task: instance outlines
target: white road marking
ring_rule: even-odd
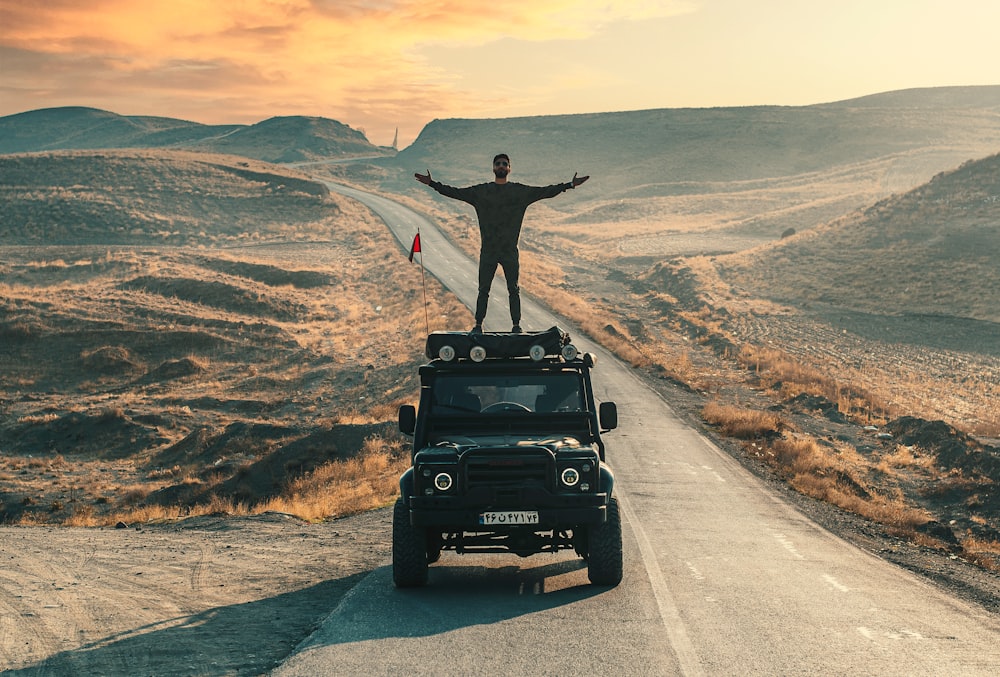
[[[616,492],[621,509],[637,540],[640,552],[669,641],[676,655],[682,674],[693,677],[704,675],[699,658],[688,636],[683,622],[680,617],[676,604],[670,592],[649,539],[632,509],[630,502],[623,492]]]
[[[693,578],[700,581],[705,580],[705,576],[690,562],[686,562],[687,566],[691,572]]]
[[[841,592],[849,592],[850,588],[837,581],[833,576],[828,574],[824,574],[822,578],[832,587]]]
[[[805,556],[798,552],[793,543],[783,534],[779,532],[769,530],[769,533],[788,551],[797,558],[804,560]]]

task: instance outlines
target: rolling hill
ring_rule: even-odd
[[[923,315],[971,319],[1000,323],[1000,155],[994,155],[941,174],[914,190],[882,200],[873,206],[807,232],[743,253],[719,258],[717,264],[724,278],[754,294],[795,305],[817,303],[869,313]],[[1000,331],[994,340],[1000,349]]]
[[[843,102],[797,107],[770,106],[696,109],[662,109],[628,112],[480,120],[468,119],[436,120],[427,125],[412,145],[378,164],[398,168],[404,174],[431,168],[456,185],[489,177],[489,162],[495,152],[509,152],[519,180],[531,183],[567,176],[578,170],[600,180],[600,197],[613,199],[718,192],[731,182],[764,182],[786,177],[809,175],[884,158],[895,158],[895,171],[909,176],[896,184],[911,187],[930,178],[935,172],[1000,150],[1000,86],[939,88],[886,93]]]
[[[292,162],[320,158],[387,155],[393,151],[372,145],[362,133],[336,121],[324,118],[295,116],[271,118],[253,125],[208,125],[162,117],[130,116],[84,107],[68,107],[30,111],[0,118],[0,154],[72,149],[154,148],[196,150],[206,152],[225,153],[272,162]]]

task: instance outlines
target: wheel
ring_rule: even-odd
[[[487,413],[499,411],[520,411],[529,412],[532,410],[525,405],[516,402],[503,401],[492,404],[482,409],[482,413]]]
[[[440,559],[443,543],[443,539],[441,534],[437,532],[426,532],[426,538],[427,548],[426,548],[428,564],[432,564],[436,562]]]
[[[617,499],[612,497],[609,501],[607,508],[607,521],[603,524],[594,526],[589,528],[587,548],[588,576],[592,584],[606,586],[616,586],[621,582],[623,574],[622,539],[620,511]]]
[[[401,496],[394,505],[392,546],[393,579],[396,587],[415,587],[425,585],[427,581],[428,567],[427,536],[424,530],[411,525],[408,507]]]

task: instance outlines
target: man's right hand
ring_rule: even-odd
[[[416,179],[423,184],[428,185],[431,183],[432,179],[431,174],[428,169],[426,175],[423,175],[419,173],[415,173],[414,175]]]

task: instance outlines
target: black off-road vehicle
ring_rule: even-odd
[[[429,564],[437,561],[442,551],[469,552],[508,552],[523,556],[572,548],[587,561],[592,584],[616,586],[623,576],[620,509],[613,495],[614,476],[605,462],[605,449],[601,434],[617,427],[617,406],[611,401],[596,406],[590,378],[595,356],[577,353],[564,332],[555,327],[547,331],[522,334],[439,332],[428,335],[426,352],[430,362],[420,367],[421,390],[418,408],[406,404],[399,409],[399,430],[414,437],[412,465],[400,478],[401,495],[395,506],[393,524],[393,577],[397,587],[425,585]]]

